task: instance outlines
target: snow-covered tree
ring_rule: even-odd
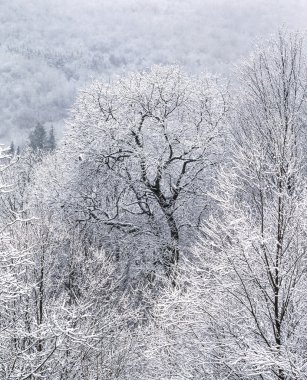
[[[307,281],[306,262],[307,206],[306,155],[305,150],[307,77],[306,62],[303,56],[301,36],[282,33],[277,38],[269,41],[268,45],[260,47],[242,69],[242,85],[233,122],[232,136],[230,140],[231,154],[229,161],[220,172],[212,195],[218,206],[213,216],[204,224],[200,241],[195,251],[194,262],[188,262],[182,273],[182,289],[176,289],[160,302],[158,314],[162,321],[166,363],[172,363],[175,378],[212,379],[247,379],[280,380],[305,379],[307,375],[306,347]]]
[[[26,300],[32,289],[31,285],[27,279],[28,271],[33,267],[33,263],[31,251],[21,245],[14,232],[24,226],[25,221],[15,216],[12,220],[6,217],[12,212],[8,204],[3,203],[1,208],[0,229],[0,284],[1,288],[0,297],[0,374],[1,378],[6,379],[10,379],[15,370],[19,371],[20,367],[19,359],[27,350],[26,337],[27,333],[23,323],[24,321],[23,317],[26,312]],[[0,168],[1,180],[0,193],[1,199],[14,190],[13,183],[7,180],[7,174],[16,163],[8,150],[1,147],[0,156]]]
[[[80,94],[68,124],[68,129],[59,153],[65,157],[65,162],[75,174],[75,180],[72,184],[74,192],[70,213],[81,224],[95,230],[96,238],[104,241],[104,246],[118,252],[119,257],[123,251],[133,252],[128,259],[136,264],[145,261],[146,270],[153,274],[159,265],[170,275],[178,261],[180,249],[190,244],[194,232],[208,208],[206,193],[222,150],[222,132],[228,107],[228,96],[226,87],[215,78],[209,76],[191,77],[182,72],[178,67],[169,67],[154,66],[151,70],[126,76],[111,83],[96,82]]]
[[[11,222],[18,218],[27,216],[26,224],[19,228],[13,228],[14,239],[19,242],[19,246],[26,247],[30,250],[33,264],[27,271],[27,282],[32,290],[17,303],[25,313],[20,318],[20,336],[26,333],[29,349],[20,354],[12,375],[20,374],[30,377],[41,376],[54,379],[95,379],[99,376],[108,376],[115,379],[119,378],[119,374],[126,373],[132,365],[128,360],[131,356],[136,334],[134,327],[141,322],[137,304],[131,295],[131,290],[125,287],[123,281],[124,273],[120,270],[114,260],[114,255],[107,254],[93,245],[86,238],[83,231],[64,217],[57,207],[58,200],[55,183],[59,180],[64,181],[65,172],[59,170],[55,173],[56,159],[52,155],[42,158],[40,154],[28,151],[19,159],[16,171],[10,173],[16,188],[2,198],[2,206],[14,205],[14,213],[6,213],[7,220]]]

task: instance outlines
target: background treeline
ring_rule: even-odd
[[[281,33],[257,48],[254,53],[238,70],[237,79],[240,88],[234,89],[224,80],[208,74],[191,76],[174,66],[153,66],[150,70],[127,75],[107,84],[97,81],[80,93],[68,119],[64,138],[57,145],[53,129],[47,130],[39,123],[30,135],[28,147],[19,152],[12,146],[2,152],[1,164],[0,301],[0,379],[105,380],[121,379],[292,380],[306,379],[307,373],[307,270],[306,125],[307,71],[303,38],[300,34]]]
[[[0,7],[0,140],[8,144],[14,139],[16,146],[21,145],[25,140],[31,128],[39,121],[47,126],[53,125],[58,136],[61,136],[64,122],[74,102],[78,90],[88,85],[92,78],[102,77],[107,81],[110,76],[121,75],[127,71],[138,71],[156,64],[169,64],[175,61],[189,71],[197,73],[203,70],[231,75],[233,65],[251,50],[256,38],[260,36],[266,37],[282,24],[290,28],[306,28],[307,3],[303,0],[131,0],[54,0],[50,1],[32,0],[1,0]]]

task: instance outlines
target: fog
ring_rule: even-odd
[[[94,78],[101,77],[107,79],[114,75],[137,69],[145,69],[156,63],[177,63],[190,72],[208,71],[231,77],[235,64],[248,55],[257,39],[275,32],[281,27],[293,29],[301,29],[305,27],[307,19],[307,3],[302,0],[129,0],[2,0],[0,4],[0,63],[0,97],[1,101],[0,114],[0,140],[6,144],[13,140],[18,143],[25,141],[30,129],[38,122],[55,126],[58,136],[60,136],[67,113],[73,103],[77,91]]]

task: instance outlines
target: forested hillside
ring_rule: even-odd
[[[292,28],[306,28],[306,19],[307,5],[305,0],[111,0],[1,0],[0,5],[0,140],[8,144],[13,140],[16,145],[24,144],[29,132],[37,123],[46,124],[48,128],[52,125],[61,137],[64,122],[74,102],[78,90],[87,86],[93,79],[100,78],[107,81],[117,74],[121,75],[126,71],[144,70],[154,64],[178,64],[184,67],[187,72],[199,73],[205,71],[232,76],[233,66],[249,53],[257,38],[265,38],[282,25]]]

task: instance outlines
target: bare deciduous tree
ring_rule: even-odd
[[[307,279],[306,264],[307,256],[306,235],[307,231],[306,172],[305,136],[306,132],[306,118],[305,114],[307,81],[306,63],[302,55],[302,38],[298,35],[287,35],[281,32],[277,39],[272,39],[267,46],[261,47],[243,67],[243,76],[241,94],[233,121],[233,136],[231,140],[231,157],[220,173],[213,196],[219,206],[212,218],[203,227],[201,241],[196,251],[194,264],[189,263],[183,271],[183,291],[174,290],[173,295],[163,301],[159,312],[164,330],[164,341],[168,342],[170,362],[179,361],[180,371],[177,378],[247,379],[280,380],[305,379],[307,374],[306,347]]]
[[[73,116],[68,123],[69,127],[62,146],[67,162],[78,164],[79,193],[75,198],[82,206],[78,207],[77,218],[80,223],[97,223],[104,228],[108,236],[116,236],[115,241],[130,241],[129,251],[134,244],[135,258],[140,255],[141,259],[155,257],[151,260],[156,264],[161,263],[169,275],[178,261],[180,248],[192,242],[190,236],[199,224],[207,205],[206,192],[208,188],[222,149],[222,131],[228,109],[228,96],[226,87],[218,84],[216,78],[205,76],[198,78],[189,77],[176,67],[164,67],[156,66],[147,72],[132,74],[110,84],[96,82],[87,90],[81,93],[75,107]]]

